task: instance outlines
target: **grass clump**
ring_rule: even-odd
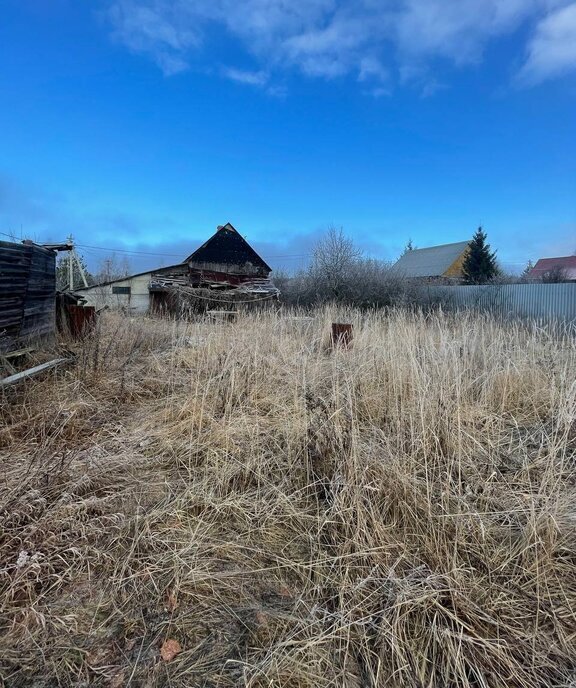
[[[576,517],[574,508],[576,441],[576,343],[569,335],[471,315],[338,312],[326,308],[309,321],[274,313],[242,315],[235,324],[183,323],[105,316],[96,335],[78,347],[76,366],[11,390],[3,400],[0,432],[2,488],[0,499],[0,672],[7,686],[224,686],[471,688],[569,686],[576,678]],[[330,351],[325,346],[331,320],[354,323],[353,349]]]

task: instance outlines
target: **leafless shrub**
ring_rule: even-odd
[[[345,304],[359,307],[363,309],[394,306],[429,305],[429,300],[425,291],[417,284],[392,273],[387,262],[364,257],[351,239],[345,236],[342,229],[330,227],[314,248],[313,256],[309,267],[291,278],[284,276],[274,279],[280,289],[282,302],[289,305],[308,306],[316,306],[330,303]]]
[[[562,283],[568,281],[568,277],[567,272],[561,265],[556,265],[547,270],[543,273],[541,277],[541,281],[545,283]]]

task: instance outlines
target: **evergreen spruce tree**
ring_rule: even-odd
[[[401,254],[402,256],[411,251],[416,249],[417,247],[414,246],[411,238],[409,238],[409,239]]]
[[[529,273],[530,273],[534,266],[534,263],[530,260],[529,259],[524,269],[521,274],[521,279],[525,281],[528,277]]]
[[[499,270],[496,262],[495,253],[490,250],[490,245],[486,242],[487,236],[480,226],[469,243],[469,249],[463,264],[462,271],[464,281],[468,284],[483,284],[489,282],[499,274]]]

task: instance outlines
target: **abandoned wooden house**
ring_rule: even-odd
[[[190,278],[191,286],[206,286],[216,288],[236,287],[251,282],[268,279],[271,269],[231,224],[218,227],[216,233],[186,259],[190,272]]]
[[[58,250],[69,250],[71,245],[38,245],[30,241],[20,243],[0,242],[0,352],[7,352],[44,340],[48,340],[54,336],[56,328],[56,256]]]
[[[216,233],[181,263],[140,273],[127,277],[77,290],[88,302],[98,308],[107,307],[137,313],[176,311],[185,300],[190,308],[195,301],[198,311],[216,303],[253,302],[277,298],[278,292],[270,279],[271,268],[256,252],[231,224],[217,227]]]

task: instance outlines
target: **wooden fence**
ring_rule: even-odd
[[[30,243],[18,243],[0,242],[0,350],[7,351],[35,339],[52,336],[55,331],[55,304],[56,286],[55,269],[56,255],[55,251]]]

